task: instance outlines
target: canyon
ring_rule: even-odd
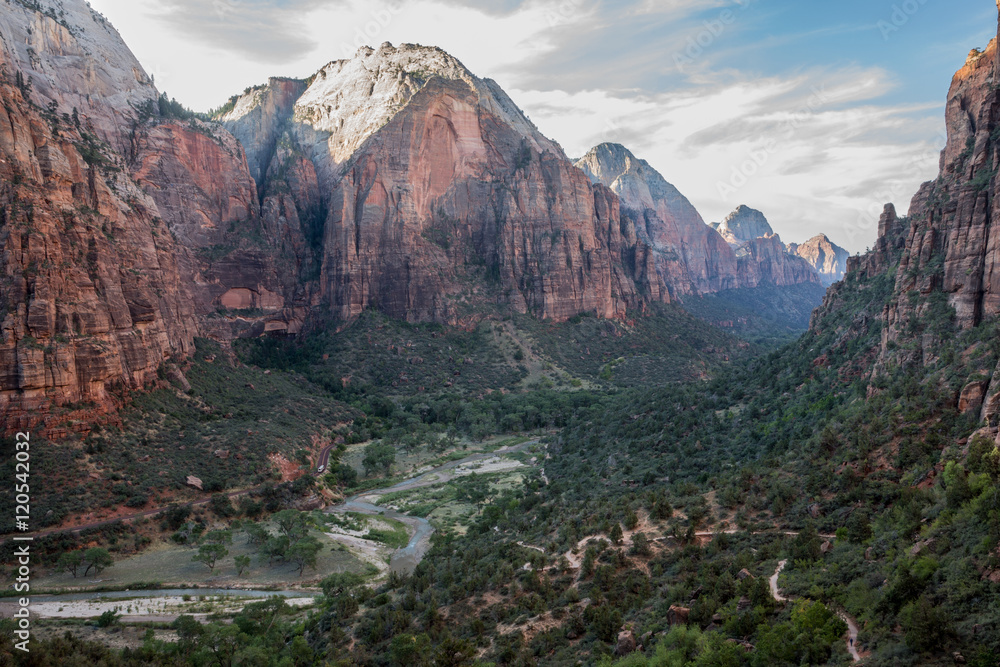
[[[0,283],[0,410],[7,431],[39,425],[56,436],[114,418],[126,392],[152,383],[164,363],[189,356],[197,335],[226,341],[245,336],[288,335],[353,319],[369,308],[406,321],[470,326],[498,308],[558,322],[586,312],[606,319],[731,289],[819,284],[817,272],[773,237],[750,238],[737,253],[659,173],[619,145],[599,146],[574,165],[558,144],[543,135],[494,81],[477,77],[444,50],[414,45],[363,47],[353,58],[329,63],[308,80],[274,78],[235,97],[212,120],[186,111],[162,97],[117,32],[82,0],[65,0],[46,12],[28,3],[8,3],[1,12],[3,121],[0,133],[3,274]]]

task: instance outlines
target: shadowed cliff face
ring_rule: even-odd
[[[603,144],[596,147],[575,164],[594,181],[610,188],[620,197],[623,221],[645,247],[645,252],[653,258],[659,279],[661,295],[690,295],[716,292],[737,287],[737,263],[735,254],[719,235],[707,225],[690,201],[646,162],[637,158],[623,146],[616,144]]]
[[[12,2],[0,6],[0,99],[0,257],[0,416],[4,431],[36,427],[57,436],[67,428],[85,430],[98,418],[114,419],[116,388],[139,388],[149,383],[167,358],[190,354],[196,334],[227,338],[269,330],[296,331],[306,319],[312,296],[299,277],[320,271],[294,207],[281,207],[281,198],[262,209],[241,145],[218,124],[160,118],[156,90],[113,28],[81,1],[65,0],[60,21]]]
[[[501,304],[545,318],[563,320],[585,311],[612,318],[648,300],[669,301],[669,294],[655,270],[650,248],[620,216],[616,197],[605,188],[594,185],[568,161],[560,148],[539,133],[495,83],[472,76],[458,61],[436,48],[383,45],[378,49],[362,49],[354,59],[324,66],[294,105],[271,103],[275,99],[287,100],[288,82],[276,80],[239,98],[221,122],[246,143],[249,156],[268,152],[261,146],[280,129],[277,147],[261,185],[265,221],[273,209],[294,210],[301,224],[303,238],[322,268],[319,291],[324,308],[337,318],[350,319],[372,306],[395,317],[416,321],[459,322],[484,304]]]

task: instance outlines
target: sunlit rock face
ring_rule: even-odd
[[[455,59],[437,48],[384,44],[377,49],[363,48],[351,59],[330,63],[309,79],[300,97],[288,105],[292,82],[275,80],[238,98],[221,122],[244,143],[248,156],[272,155],[259,184],[266,218],[268,207],[295,209],[300,219],[309,219],[321,264],[320,298],[333,315],[346,320],[373,306],[395,317],[416,321],[459,322],[479,304],[502,302],[540,317],[562,320],[584,311],[615,318],[650,295],[662,298],[655,271],[645,273],[648,262],[640,258],[638,271],[624,260],[648,251],[623,234],[617,198],[573,167],[559,146],[543,136],[494,81],[477,78]]]
[[[624,223],[650,251],[662,286],[661,293],[681,296],[710,293],[738,287],[736,255],[719,235],[707,225],[690,201],[645,161],[637,158],[623,146],[609,143],[597,146],[576,163],[593,181],[611,188],[620,197]]]
[[[817,271],[824,286],[829,286],[843,278],[850,253],[844,249],[831,242],[825,234],[820,234],[801,244],[788,244],[788,252],[803,258]]]
[[[760,211],[741,204],[721,223],[714,226],[717,230],[729,244],[736,248],[749,241],[770,235],[774,233],[764,214]]]

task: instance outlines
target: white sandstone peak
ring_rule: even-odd
[[[155,99],[158,94],[152,81],[113,26],[83,0],[47,0],[41,3],[11,0],[0,5],[0,59],[12,75],[17,71],[32,82],[32,99],[42,107],[55,100],[60,112],[68,112],[74,107],[92,125],[105,140],[114,141],[129,124],[124,114]]]
[[[386,41],[377,49],[362,47],[352,59],[334,61],[323,67],[312,79],[309,87],[296,104],[293,119],[298,126],[304,125],[325,136],[329,158],[336,165],[344,164],[366,139],[392,119],[427,82],[435,77],[462,81],[477,93],[482,107],[516,129],[531,142],[536,150],[563,153],[558,145],[544,137],[494,81],[475,76],[457,59],[439,48],[404,43],[396,47]]]

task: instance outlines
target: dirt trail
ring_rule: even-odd
[[[844,612],[838,612],[838,616],[848,625],[848,638],[847,642],[849,651],[854,661],[859,662],[862,657],[857,648],[858,627],[854,619]]]
[[[862,657],[857,648],[858,627],[856,621],[844,611],[836,611],[837,615],[847,624],[848,628],[847,636],[845,640],[846,645],[849,652],[855,662],[860,662]],[[779,602],[784,602],[790,599],[781,595],[778,585],[778,578],[781,572],[787,564],[787,560],[781,560],[778,565],[774,573],[769,580],[772,597]]]
[[[771,593],[775,601],[782,602],[786,601],[788,599],[781,595],[777,584],[779,575],[787,563],[787,560],[781,560],[778,565],[774,573],[769,580]]]

